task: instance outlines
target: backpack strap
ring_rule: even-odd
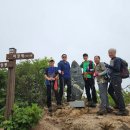
[[[58,72],[58,68],[56,67],[54,67],[55,73],[57,76]]]
[[[94,69],[93,65],[93,61],[91,60],[89,60],[89,68]]]

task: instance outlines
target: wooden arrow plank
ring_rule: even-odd
[[[34,58],[34,54],[30,52],[28,53],[18,53],[14,54],[10,53],[12,54],[7,54],[6,56],[6,60],[14,60],[27,59],[33,59]]]
[[[8,62],[0,62],[0,68],[8,68]]]
[[[0,62],[0,68],[11,68],[15,66],[14,62],[12,61],[8,62]]]

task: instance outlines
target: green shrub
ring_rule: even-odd
[[[42,109],[37,106],[36,104],[32,104],[32,106],[22,107],[20,107],[16,105],[14,106],[14,110],[13,114],[10,118],[10,119],[3,122],[2,124],[3,128],[6,128],[8,130],[28,130],[30,129],[37,124],[40,119],[41,119],[42,115]]]
[[[126,105],[130,104],[130,92],[129,91],[125,91],[123,92],[124,98]]]
[[[0,69],[0,109],[4,109],[3,108],[5,105],[6,95],[7,81],[7,69]]]
[[[2,122],[4,121],[4,117],[5,107],[4,107],[0,109],[0,129],[2,126]]]
[[[130,92],[128,91],[123,91],[123,94],[125,102],[126,105],[130,104]],[[110,106],[114,107],[115,105],[114,101],[113,100],[109,94],[108,93],[108,97]],[[99,103],[100,101],[99,90],[97,90],[97,97]]]
[[[129,104],[130,104],[130,92],[127,91],[123,91],[123,95],[126,106]],[[109,94],[109,103],[111,106],[115,106],[115,104],[113,100]]]

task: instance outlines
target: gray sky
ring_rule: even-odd
[[[5,61],[5,55],[8,51],[8,47],[13,47],[17,48],[18,52],[26,52],[31,51],[35,54],[35,58],[41,58],[45,56],[52,57],[58,62],[62,53],[68,53],[68,59],[70,62],[75,59],[78,63],[82,62],[82,53],[88,53],[91,60],[96,55],[100,55],[103,61],[109,62],[109,58],[107,54],[108,49],[112,47],[117,49],[118,55],[126,60],[130,63],[130,52],[129,54],[130,46],[130,0],[0,0],[0,61]]]

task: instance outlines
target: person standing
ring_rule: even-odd
[[[112,98],[115,102],[119,110],[119,111],[115,113],[116,115],[123,116],[127,116],[129,112],[128,111],[127,109],[126,111],[125,104],[122,91],[121,82],[122,84],[121,71],[121,59],[117,57],[116,56],[116,49],[112,49],[114,48],[110,49],[109,48],[108,53],[109,57],[111,58],[110,65],[105,63],[106,68],[110,69],[109,70],[110,80],[110,85],[108,91]]]
[[[95,66],[95,75],[97,79],[97,83],[99,88],[100,98],[101,102],[99,111],[96,113],[99,115],[104,115],[113,111],[111,107],[109,106],[108,93],[107,91],[108,85],[107,70],[104,63],[102,62],[100,62],[100,56],[95,56],[94,59],[96,65]]]
[[[88,54],[84,53],[86,54],[83,54],[84,63],[83,61],[81,65],[80,66],[82,69],[83,67],[83,76],[85,84],[85,88],[88,101],[88,106],[91,107],[96,107],[97,99],[95,85],[95,81],[93,76],[94,72],[94,65],[93,61],[89,60],[88,59]],[[90,92],[91,89],[91,94]]]
[[[50,60],[49,63],[49,67],[45,69],[45,74],[44,74],[46,81],[45,81],[47,89],[47,103],[48,111],[51,112],[52,112],[52,108],[51,97],[51,91],[53,90],[55,94],[55,96],[57,103],[58,107],[60,105],[58,97],[58,90],[59,89],[55,88],[55,84],[58,79],[58,71],[57,67],[54,67],[55,60],[54,62],[54,60]]]
[[[70,102],[71,100],[71,78],[70,69],[70,65],[68,61],[67,60],[67,55],[66,54],[62,54],[61,58],[63,59],[58,63],[58,67],[59,77],[60,82],[59,97],[60,102],[62,105],[62,99],[64,91],[64,86],[67,85],[67,102]]]

